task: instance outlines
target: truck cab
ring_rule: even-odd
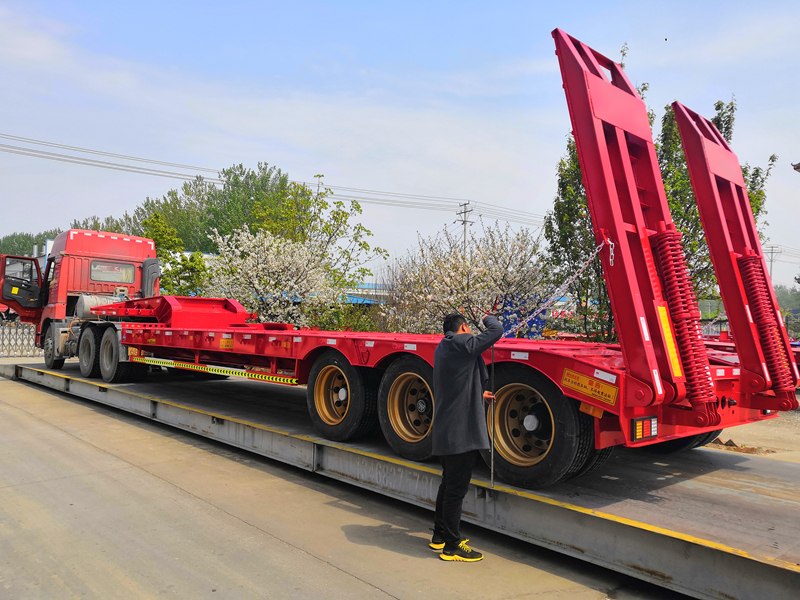
[[[36,258],[0,255],[0,301],[18,314],[21,322],[36,324],[36,345],[44,349],[45,361],[49,368],[61,368],[65,359],[77,355],[80,340],[85,330],[96,318],[89,311],[89,307],[123,300],[143,298],[158,295],[160,270],[153,241],[144,237],[108,232],[72,229],[57,235],[43,269]]]

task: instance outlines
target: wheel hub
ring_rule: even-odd
[[[540,423],[538,417],[532,414],[528,414],[523,421],[523,426],[527,431],[532,432],[538,429]]]
[[[328,365],[322,369],[318,375],[314,391],[314,399],[317,413],[324,423],[331,426],[337,425],[343,421],[348,411],[349,384],[341,370],[336,365]]]
[[[502,387],[496,394],[494,414],[494,436],[493,443],[498,453],[513,465],[521,467],[529,467],[541,461],[549,452],[553,442],[554,419],[545,397],[532,387],[519,383],[513,383]],[[492,410],[490,406],[487,416],[487,427],[490,422]]]
[[[409,372],[398,376],[391,385],[387,405],[390,421],[395,432],[405,442],[416,443],[421,441],[429,434],[433,416],[433,400],[428,384],[415,373]]]

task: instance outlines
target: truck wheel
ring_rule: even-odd
[[[43,345],[43,350],[46,367],[53,370],[61,370],[66,359],[60,358],[55,358],[55,348],[53,336],[53,330],[51,326],[46,329]]]
[[[103,335],[103,329],[95,326],[89,326],[83,330],[78,343],[78,354],[80,370],[83,377],[90,378],[96,378],[100,377],[100,347]]]
[[[576,472],[582,467],[591,448],[590,441],[580,434],[582,429],[577,403],[572,399],[564,397],[559,388],[544,376],[522,365],[507,364],[497,367],[496,384],[494,452],[495,473],[509,484],[529,489],[545,487],[553,484]],[[491,410],[487,409],[487,427],[492,438]],[[490,451],[482,449],[481,454],[487,464],[491,463]]]
[[[430,434],[434,412],[433,385],[433,369],[427,362],[415,356],[404,356],[393,362],[383,375],[378,392],[378,416],[381,429],[386,440],[396,453],[409,460],[420,461],[428,459],[432,453],[432,438]]]
[[[371,369],[362,369],[352,366],[339,352],[329,351],[321,355],[315,362],[310,371],[307,388],[307,404],[310,416],[315,427],[323,437],[336,441],[345,441],[353,438],[366,436],[377,430],[377,380]]]
[[[666,441],[644,447],[646,451],[659,454],[669,454],[688,450],[708,444],[721,434],[723,430],[716,430],[718,431],[709,432]]]
[[[134,363],[119,361],[120,349],[117,337],[117,330],[113,327],[107,327],[103,334],[100,346],[100,369],[103,380],[107,383],[121,383],[127,381],[130,375]]]

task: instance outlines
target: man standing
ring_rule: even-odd
[[[461,540],[459,529],[463,500],[467,492],[473,468],[480,451],[491,448],[487,430],[484,400],[490,401],[494,395],[487,391],[488,375],[486,365],[481,355],[503,336],[503,327],[494,316],[488,315],[482,321],[487,330],[477,336],[473,335],[464,317],[459,314],[450,314],[444,320],[443,327],[445,336],[435,350],[433,375],[434,397],[434,414],[432,434],[432,454],[439,456],[443,469],[442,481],[438,490],[433,534],[430,547],[443,552],[439,555],[442,560],[471,562],[481,560],[483,555],[467,546],[467,540]]]

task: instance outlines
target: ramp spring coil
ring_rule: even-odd
[[[793,380],[785,350],[779,324],[775,314],[771,307],[771,300],[760,256],[743,256],[738,259],[740,271],[753,318],[757,327],[768,372],[772,380],[772,390],[779,391],[794,392]]]
[[[692,406],[705,412],[710,426],[720,424],[721,418],[716,407],[716,401],[706,349],[703,342],[699,308],[688,270],[679,232],[667,230],[652,236],[655,253],[662,277],[666,299],[675,329],[676,339],[684,370],[686,382],[686,397]]]

